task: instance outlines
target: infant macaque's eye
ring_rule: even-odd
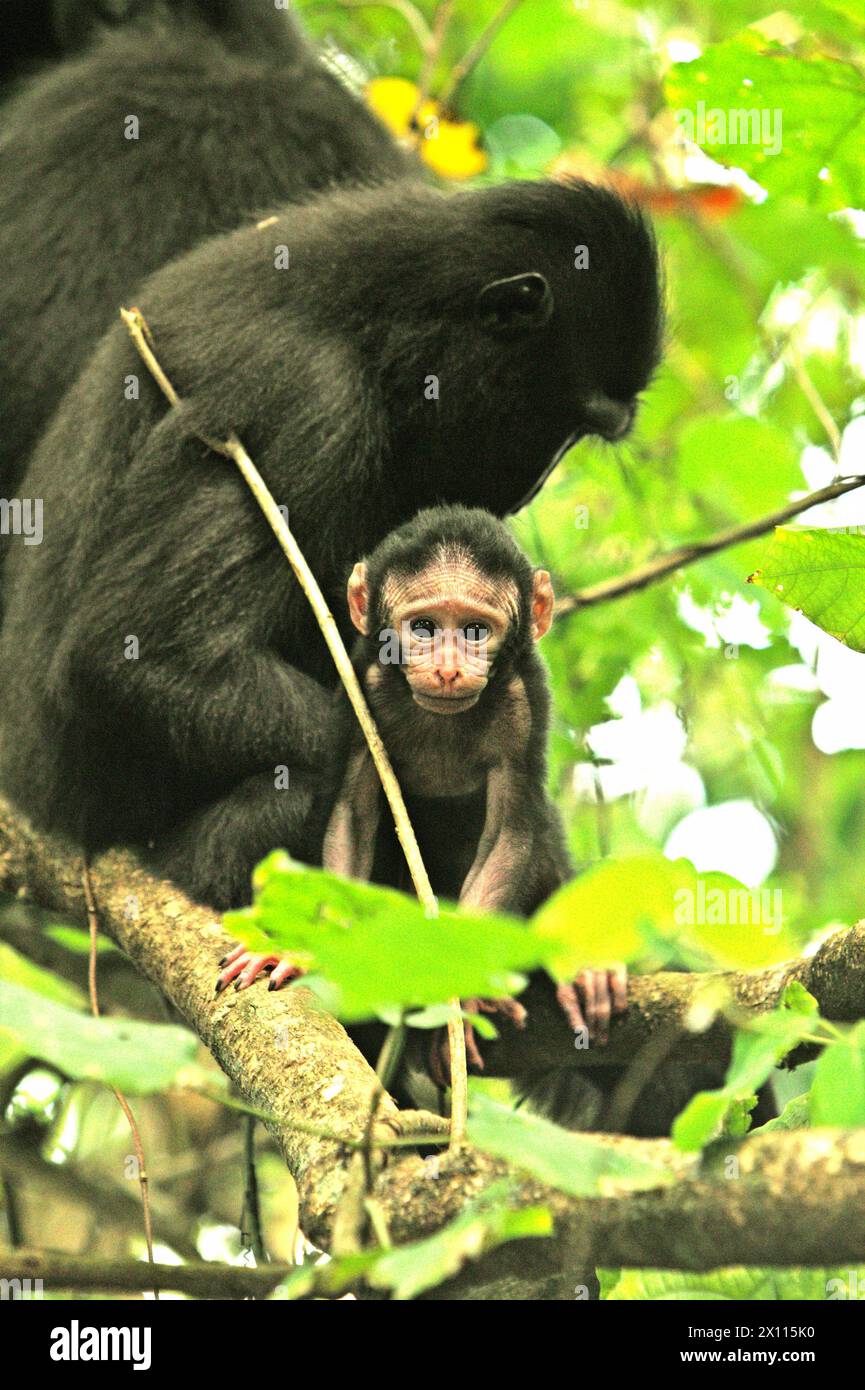
[[[419,618],[412,620],[410,628],[412,634],[423,639],[432,639],[435,632],[435,625],[432,620],[425,618]]]
[[[489,636],[489,630],[485,624],[478,622],[472,622],[465,625],[463,629],[463,633],[467,642],[474,644],[479,644],[487,640]]]

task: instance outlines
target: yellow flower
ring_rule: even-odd
[[[470,178],[486,170],[488,157],[479,145],[479,129],[474,123],[455,121],[443,115],[441,104],[429,98],[417,107],[419,91],[416,85],[403,78],[376,78],[367,87],[367,99],[370,106],[383,122],[399,139],[406,140],[412,137],[418,140],[422,159],[441,177],[457,180]]]

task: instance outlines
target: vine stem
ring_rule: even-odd
[[[363,732],[393,817],[396,831],[418,897],[430,918],[438,917],[438,901],[432,889],[396,775],[371,714],[335,620],[320,587],[284,517],[257,468],[237,436],[233,432],[222,441],[199,433],[197,437],[214,451],[234,461],[265,516],[310,605]],[[465,1140],[467,1111],[467,1076],[464,1028],[460,1000],[451,1000],[448,1025],[451,1077],[451,1146],[458,1145]],[[152,334],[140,310],[121,308],[120,313],[139,354],[170,404],[177,409],[182,401],[155,355]]]
[[[154,1264],[153,1230],[149,1191],[149,1180],[143,1143],[135,1116],[125,1095],[118,1087],[110,1086],[111,1090],[125,1117],[131,1133],[136,1159],[138,1182],[141,1199],[148,1264]],[[98,924],[98,913],[90,870],[89,860],[84,859],[81,876],[87,914],[90,943],[88,966],[88,991],[92,1016],[98,1019],[100,1015],[96,971]],[[154,1285],[154,1297],[159,1300],[159,1289]]]

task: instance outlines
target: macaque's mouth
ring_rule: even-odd
[[[476,692],[466,695],[446,695],[436,696],[422,693],[412,690],[412,696],[416,703],[425,710],[438,714],[457,714],[475,705],[480,697],[480,692]]]

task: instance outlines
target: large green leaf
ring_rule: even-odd
[[[819,198],[826,207],[862,206],[865,199],[865,164],[861,158],[865,136],[865,77],[856,66],[830,57],[800,56],[749,28],[728,41],[708,48],[696,61],[674,65],[665,82],[666,102],[678,112],[705,113],[702,133],[699,122],[693,127],[697,140],[714,159],[743,168],[771,192],[783,192],[812,204]],[[765,132],[746,129],[732,113],[757,112],[757,121],[768,121]],[[723,122],[711,119],[711,111],[723,112]]]
[[[76,986],[29,960],[7,944],[0,942],[0,980],[21,986],[42,996],[73,1008],[85,1003],[85,996]],[[0,1027],[0,1074],[6,1074],[16,1069],[28,1058],[28,1049],[19,1045],[10,1033]]]
[[[817,1060],[814,1079],[809,1096],[809,1107],[811,1123],[816,1126],[865,1127],[865,1022],[860,1022],[842,1038],[827,1045]]]
[[[359,1020],[388,1010],[437,1004],[455,996],[504,996],[519,990],[525,982],[521,973],[544,964],[550,948],[521,922],[492,916],[476,917],[443,907],[438,918],[430,919],[416,900],[395,891],[343,879],[297,864],[278,851],[256,870],[256,898],[253,907],[226,916],[227,928],[255,949],[280,950],[321,974],[336,992],[326,1000],[342,1019]]]
[[[800,989],[791,996],[792,1007],[784,1007],[753,1019],[747,1032],[737,1032],[731,1060],[723,1087],[696,1094],[673,1123],[672,1137],[677,1147],[685,1151],[697,1151],[718,1136],[724,1128],[737,1136],[747,1131],[747,1115],[756,1092],[766,1081],[777,1063],[815,1028],[815,1010],[802,1006]]]
[[[865,1299],[865,1269],[780,1269],[733,1266],[698,1274],[647,1269],[615,1271],[601,1271],[602,1297],[614,1301],[818,1301],[841,1298]]]
[[[193,1034],[176,1026],[109,1018],[94,1018],[57,1003],[23,986],[0,980],[0,1033],[9,1037],[31,1056],[48,1062],[71,1078],[100,1081],[137,1095],[160,1091],[175,1082],[180,1072],[195,1061],[197,1043]]]
[[[698,874],[689,860],[671,861],[658,852],[602,861],[559,890],[535,915],[532,927],[547,942],[549,967],[559,979],[568,979],[587,966],[601,967],[618,961],[660,964],[672,961],[737,968],[754,968],[784,959],[795,953],[770,892],[749,891],[738,881],[724,874]]]
[[[843,530],[783,526],[777,528],[763,563],[750,577],[750,581],[768,590],[854,651],[865,652],[865,534]]]

